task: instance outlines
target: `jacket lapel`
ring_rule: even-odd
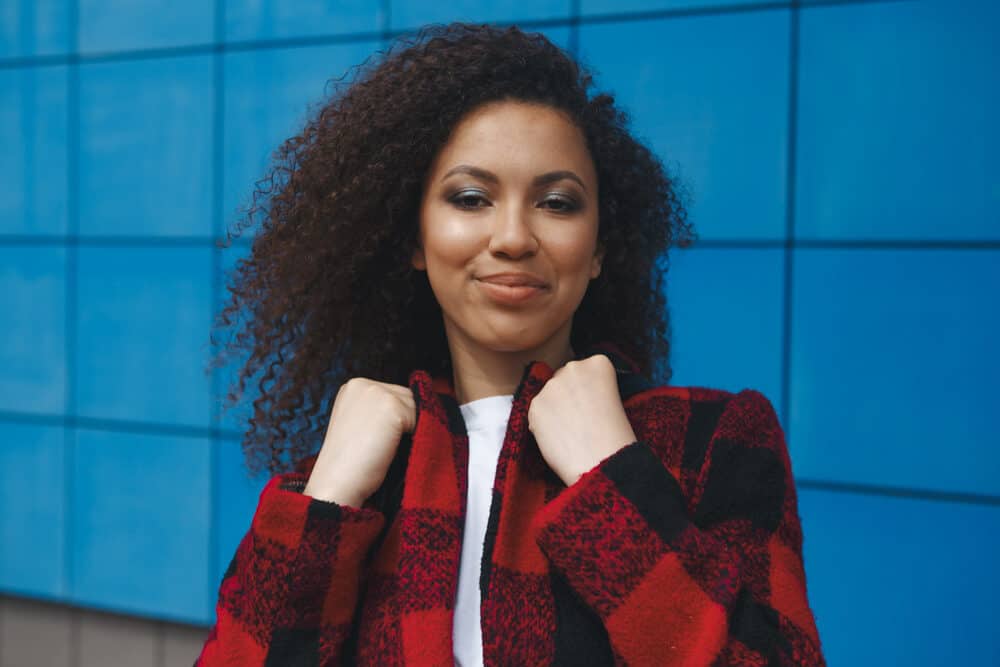
[[[484,664],[551,664],[556,626],[555,606],[549,580],[549,564],[536,542],[530,528],[533,513],[558,492],[561,482],[547,466],[529,429],[527,416],[530,403],[554,373],[545,362],[536,361],[527,366],[514,399],[506,433],[498,462],[481,566],[480,585]]]
[[[465,486],[467,482],[468,440],[460,416],[456,420],[454,401],[449,401],[437,392],[442,388],[424,370],[411,372],[409,381],[417,406],[417,421],[411,440],[400,506],[396,517],[398,541],[394,575],[387,580],[390,589],[383,594],[378,615],[392,619],[386,636],[371,638],[377,642],[395,642],[401,644],[391,653],[407,665],[436,665],[453,664],[452,638],[453,608],[457,587],[465,506]],[[389,540],[395,537],[390,529]]]

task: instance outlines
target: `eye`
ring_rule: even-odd
[[[568,213],[575,211],[580,207],[574,199],[564,196],[551,196],[542,201],[542,205],[554,205],[549,208],[555,212]]]
[[[478,202],[487,202],[481,192],[473,190],[468,190],[457,193],[447,200],[455,205],[460,209],[467,210],[473,210],[483,207],[475,204]]]

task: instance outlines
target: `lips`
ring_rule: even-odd
[[[477,277],[479,281],[488,283],[510,287],[530,287],[543,289],[547,287],[547,283],[539,277],[532,274],[522,273],[500,273]]]
[[[531,274],[519,273],[504,273],[479,277],[475,280],[481,291],[488,299],[497,304],[510,307],[519,307],[527,304],[548,291],[548,285],[539,277]]]

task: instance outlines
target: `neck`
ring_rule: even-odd
[[[567,331],[562,335],[557,334],[539,346],[527,349],[497,350],[483,346],[464,337],[449,335],[448,342],[453,371],[453,384],[457,403],[462,404],[487,397],[514,393],[521,379],[526,365],[533,361],[543,361],[555,370],[574,358]]]

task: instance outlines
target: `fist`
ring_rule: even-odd
[[[546,462],[568,487],[603,460],[637,439],[627,416],[619,394],[616,369],[606,355],[596,354],[585,359],[571,361],[557,370],[531,402],[528,411],[528,425]]]
[[[342,385],[336,396],[324,441],[304,491],[306,495],[358,508],[375,492],[385,478],[402,436],[415,428],[416,412],[415,399],[410,388],[359,377],[350,379]]]

